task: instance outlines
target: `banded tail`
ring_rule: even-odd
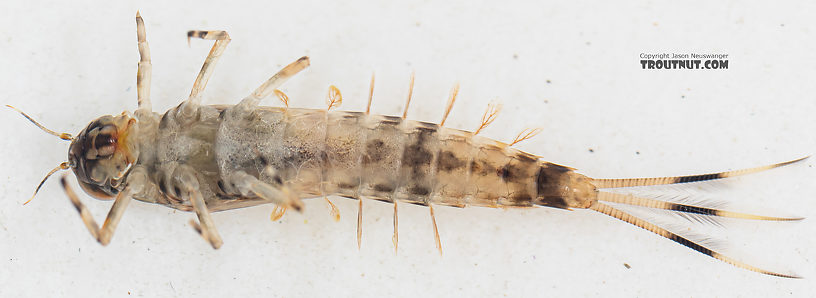
[[[803,161],[811,156],[807,156],[802,158],[770,165],[746,169],[698,175],[666,177],[644,178],[610,179],[593,179],[592,183],[599,189],[606,188],[616,188],[661,185],[700,182],[714,180],[745,175],[772,169]]]
[[[670,177],[620,179],[593,179],[592,183],[599,189],[597,199],[588,209],[605,214],[649,231],[706,255],[737,267],[764,274],[788,278],[802,278],[793,274],[785,274],[767,270],[742,262],[718,252],[704,245],[670,231],[658,225],[630,214],[607,203],[620,204],[672,211],[683,214],[770,221],[794,221],[804,219],[797,217],[775,217],[728,211],[708,206],[701,206],[693,204],[686,204],[639,197],[627,194],[605,192],[601,189],[674,184],[707,181],[749,174],[780,167],[805,160],[810,156],[794,160],[760,167],[709,174]]]

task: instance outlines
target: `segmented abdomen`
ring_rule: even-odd
[[[510,148],[505,144],[464,131],[440,127],[436,124],[406,120],[399,117],[368,115],[358,112],[328,112],[323,110],[260,108],[243,129],[253,136],[243,143],[256,143],[240,149],[244,156],[260,154],[277,172],[280,178],[305,197],[334,194],[354,198],[371,198],[390,202],[396,200],[422,205],[437,204],[463,207],[469,205],[494,207],[501,206],[530,206],[540,204],[558,207],[562,189],[559,185],[568,183],[567,168],[539,161],[536,156]],[[263,173],[259,169],[247,172]]]

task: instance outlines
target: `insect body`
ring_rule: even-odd
[[[283,69],[234,106],[201,105],[200,98],[217,60],[230,40],[225,31],[189,31],[188,36],[216,41],[186,101],[163,114],[152,112],[149,97],[151,62],[142,19],[137,13],[138,44],[141,58],[137,77],[138,109],[132,114],[125,112],[118,116],[103,116],[92,122],[75,137],[49,132],[71,141],[68,161],[54,170],[72,168],[83,190],[98,199],[116,199],[101,229],[63,178],[63,186],[92,235],[102,244],[107,244],[130,199],[160,204],[180,210],[195,212],[199,220],[192,225],[216,249],[222,242],[210,217],[211,212],[272,203],[284,208],[302,209],[301,199],[336,195],[360,200],[368,198],[395,203],[395,245],[397,241],[397,201],[428,206],[433,220],[433,205],[503,207],[524,207],[543,206],[567,209],[574,208],[594,210],[633,224],[705,254],[745,269],[785,277],[795,277],[765,270],[731,259],[693,241],[617,209],[608,203],[626,204],[693,214],[765,220],[797,220],[793,218],[769,217],[733,212],[689,204],[662,201],[609,192],[603,189],[706,181],[751,173],[789,164],[800,160],[745,170],[693,176],[633,179],[595,179],[584,176],[567,167],[542,161],[537,156],[514,149],[507,144],[475,135],[496,116],[490,109],[483,118],[483,125],[475,132],[447,128],[440,124],[412,121],[399,117],[372,115],[367,112],[330,111],[342,98],[336,88],[330,89],[330,109],[322,110],[289,108],[287,97],[275,88],[310,64],[307,57],[300,58]],[[258,106],[261,100],[274,92],[288,104],[280,108]],[[455,88],[448,105],[447,115],[455,99]],[[360,212],[358,218],[358,245],[360,237]],[[529,137],[531,132],[516,141]]]

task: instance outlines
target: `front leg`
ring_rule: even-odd
[[[140,60],[138,64],[137,77],[137,88],[138,110],[149,112],[151,112],[152,108],[149,96],[150,96],[150,90],[152,71],[152,67],[149,48],[146,38],[144,22],[138,11],[136,16],[137,30],[137,38]]]
[[[141,193],[147,180],[143,168],[135,168],[128,177],[128,180],[125,189],[118,194],[103,224],[101,230],[93,217],[67,182],[65,175],[61,180],[62,185],[67,195],[78,212],[90,233],[100,244],[104,245],[108,244],[123,214],[133,195]]]

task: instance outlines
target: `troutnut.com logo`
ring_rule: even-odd
[[[650,53],[640,53],[639,58],[639,62],[642,69],[728,69],[729,63],[728,54],[709,54],[687,53],[682,54],[676,53],[658,53],[654,54]]]

